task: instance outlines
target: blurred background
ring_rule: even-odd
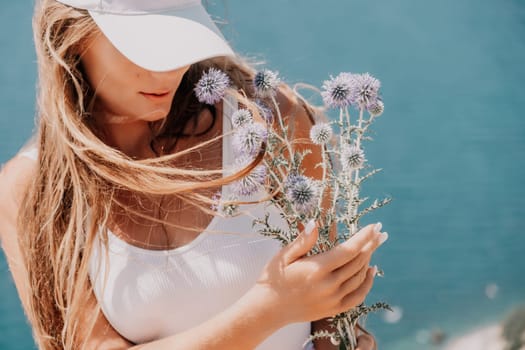
[[[525,221],[525,3],[520,0],[395,0],[381,1],[359,0],[268,0],[264,1],[208,0],[209,11],[224,24],[223,31],[239,53],[265,60],[267,68],[279,71],[282,78],[290,84],[305,82],[320,87],[323,81],[340,72],[369,73],[381,80],[385,112],[372,126],[374,142],[365,142],[364,147],[370,165],[385,169],[364,185],[362,194],[374,198],[393,197],[393,203],[364,217],[362,225],[380,220],[390,237],[371,260],[385,271],[385,278],[377,278],[366,304],[383,301],[393,306],[395,312],[370,314],[365,325],[376,337],[381,350],[458,348],[450,340],[474,330],[486,330],[476,334],[477,339],[494,336],[497,325],[506,324],[506,337],[519,337],[525,327],[525,311],[519,308],[525,301],[525,235],[522,231]],[[4,1],[0,17],[0,163],[7,162],[27,140],[34,128],[36,68],[31,29],[32,1]],[[0,349],[30,349],[34,347],[4,255],[0,252]],[[499,350],[499,346],[484,340],[483,346],[465,345],[459,348],[471,350]]]

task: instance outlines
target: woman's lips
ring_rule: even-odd
[[[155,101],[159,101],[164,99],[170,95],[170,91],[165,91],[167,92],[140,92],[140,94],[149,99]]]

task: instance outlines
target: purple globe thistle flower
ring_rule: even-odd
[[[280,83],[280,79],[278,76],[278,72],[274,72],[265,68],[264,70],[257,72],[254,78],[254,83],[255,93],[258,97],[265,98],[271,97],[275,95],[277,88]]]
[[[355,169],[359,169],[363,167],[365,160],[366,162],[365,156],[363,150],[355,145],[348,145],[342,147],[341,154],[341,160],[342,166],[344,170]]]
[[[234,192],[240,196],[250,196],[258,192],[263,186],[265,182],[267,174],[267,170],[266,166],[262,165],[257,165],[250,173],[238,180],[232,183]],[[251,162],[251,158],[239,158],[242,159],[236,162],[242,169],[246,166]]]
[[[377,117],[383,114],[384,110],[384,104],[381,99],[378,98],[378,99],[367,104],[366,108],[369,112],[369,113],[375,117]]]
[[[242,108],[237,110],[233,113],[231,117],[232,123],[235,128],[238,128],[248,123],[254,122],[253,121],[253,117],[251,112],[247,109]]]
[[[267,124],[272,124],[274,119],[274,117],[272,111],[262,100],[256,98],[255,102],[256,106],[257,106],[262,118],[266,121]]]
[[[331,128],[330,124],[326,123],[318,123],[313,126],[310,130],[310,138],[314,144],[323,145],[329,142],[333,134],[332,128]]]
[[[194,89],[197,98],[199,102],[209,104],[211,105],[216,103],[224,97],[226,90],[230,85],[230,80],[228,76],[222,71],[213,67],[203,74],[201,78],[196,85]]]
[[[320,193],[320,187],[314,179],[301,175],[295,175],[297,174],[288,176],[285,182],[285,193],[286,197],[291,203],[299,215],[307,215],[311,214],[317,206],[318,204]]]
[[[332,76],[330,80],[325,80],[322,87],[323,89],[321,95],[326,106],[330,108],[345,108],[353,103],[353,93],[352,95],[353,87],[353,74],[347,72],[343,72],[338,75],[334,78]]]
[[[351,94],[355,104],[360,108],[365,108],[367,104],[372,103],[378,98],[378,93],[381,85],[380,81],[375,78],[368,73],[363,74],[357,74],[353,75],[353,79],[352,90]]]
[[[266,128],[263,124],[254,122],[246,124],[238,129],[233,135],[232,144],[234,151],[238,157],[249,156],[253,157],[258,153],[261,148],[263,142],[266,142],[268,134],[268,132]]]

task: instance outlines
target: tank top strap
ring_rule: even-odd
[[[223,100],[223,132],[222,130],[223,137],[222,141],[223,149],[223,168],[225,170],[234,164],[234,157],[232,147],[232,128],[233,130],[231,119],[232,115],[238,110],[238,102],[236,97],[228,93]],[[227,170],[225,174],[226,176]]]
[[[234,112],[238,109],[238,102],[236,97],[232,94],[226,94],[223,99],[223,115],[226,116],[229,121],[231,121],[231,117]]]

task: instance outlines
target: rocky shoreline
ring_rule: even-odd
[[[478,328],[461,336],[452,339],[444,346],[444,350],[504,350],[505,342],[502,336],[502,325],[497,324],[490,325]]]

